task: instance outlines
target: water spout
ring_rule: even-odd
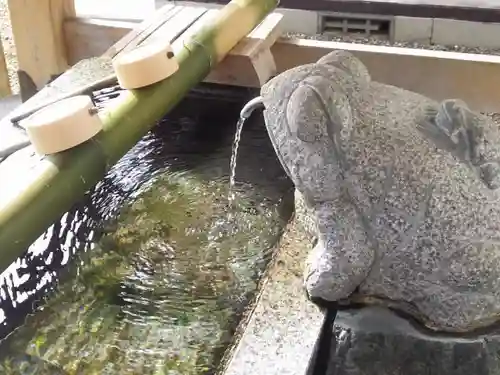
[[[258,96],[248,102],[242,109],[240,113],[240,117],[237,123],[235,136],[233,144],[231,159],[230,164],[230,173],[229,196],[229,201],[231,206],[235,199],[234,189],[235,187],[236,167],[236,164],[239,144],[244,123],[250,117],[254,110],[260,107],[264,108],[263,102],[263,98],[260,96]]]
[[[248,119],[250,117],[254,110],[260,107],[264,108],[263,100],[262,96],[258,96],[249,101],[243,108],[240,113],[240,118],[244,119]]]

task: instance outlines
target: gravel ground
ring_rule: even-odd
[[[16,52],[13,40],[12,34],[12,30],[9,16],[8,11],[7,0],[0,0],[0,32],[4,50],[8,71],[10,82],[12,88],[13,94],[17,94],[19,91],[19,86],[16,73],[17,69],[17,63]]]
[[[500,48],[492,49],[477,47],[468,47],[456,45],[451,46],[424,44],[415,42],[401,42],[391,43],[389,40],[378,37],[365,37],[361,35],[356,35],[342,36],[333,34],[315,35],[308,35],[296,33],[289,33],[285,36],[290,38],[297,37],[308,39],[349,43],[358,43],[385,46],[399,47],[421,49],[466,53],[481,54],[500,55]]]

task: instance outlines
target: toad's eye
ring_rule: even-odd
[[[304,142],[311,143],[322,141],[329,144],[342,143],[341,139],[352,130],[352,117],[350,105],[341,87],[330,80],[320,76],[312,76],[305,79],[297,89],[292,94],[286,108],[286,119],[290,130],[296,137]]]
[[[328,120],[322,104],[318,100],[317,95],[311,87],[304,85],[296,89],[290,98],[286,110],[286,116],[288,125],[290,130],[296,137],[304,142],[313,143],[318,141],[327,136],[326,131]]]

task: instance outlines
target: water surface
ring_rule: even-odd
[[[255,115],[245,124],[240,145],[236,178],[236,199],[232,206],[228,207],[229,163],[236,122],[244,101],[205,97],[201,100],[195,97],[186,100],[124,157],[91,192],[37,241],[21,259],[3,275],[5,281],[0,293],[2,299],[3,337],[17,325],[24,323],[5,339],[1,347],[0,373],[5,374],[136,374],[204,374],[213,372],[234,331],[244,309],[257,290],[257,284],[291,211],[292,187],[275,156],[259,114]],[[33,304],[41,296],[48,296],[44,303]],[[36,312],[24,318],[34,305]]]

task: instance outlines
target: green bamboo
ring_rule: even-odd
[[[42,159],[33,171],[32,182],[21,192],[7,202],[0,205],[0,273],[21,254],[54,222],[102,178],[108,169],[115,163],[143,137],[149,129],[182,99],[190,89],[203,80],[214,66],[223,59],[228,52],[269,14],[278,4],[279,0],[233,0],[223,8],[214,19],[189,38],[176,56],[179,62],[179,70],[169,78],[149,87],[131,91],[103,116],[104,130],[91,141],[70,150]]]

